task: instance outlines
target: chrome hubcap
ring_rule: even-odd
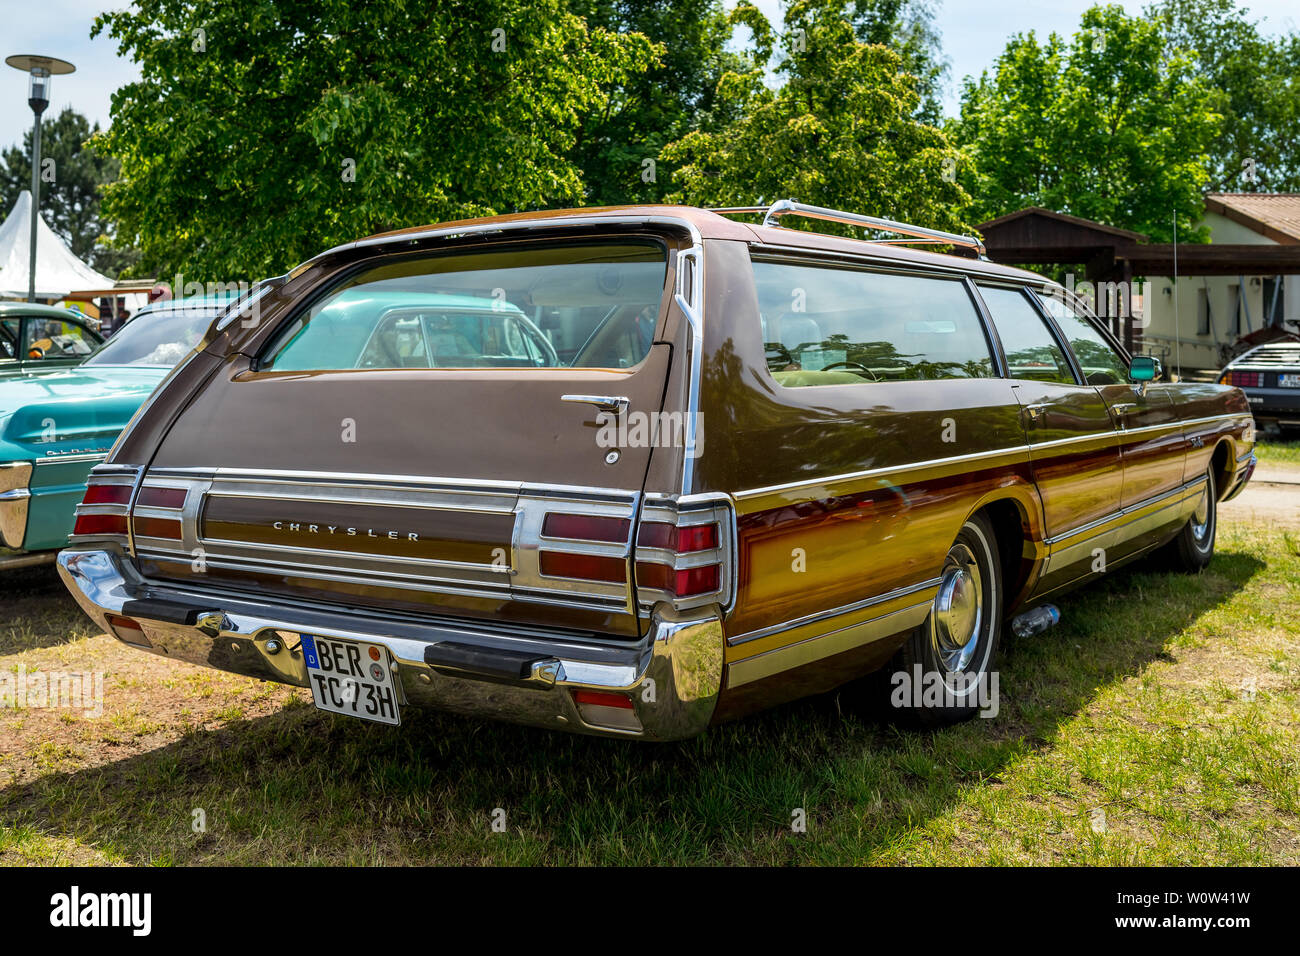
[[[977,638],[982,622],[982,580],[975,556],[965,544],[957,543],[947,556],[932,611],[932,638],[938,659],[949,673],[963,672],[970,663],[978,646]]]

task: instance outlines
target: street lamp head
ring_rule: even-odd
[[[29,105],[38,117],[49,104],[49,92],[51,77],[56,74],[67,74],[75,71],[75,66],[69,62],[57,58],[34,55],[11,55],[4,60],[10,67],[29,73]]]

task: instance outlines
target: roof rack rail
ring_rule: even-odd
[[[710,210],[723,215],[734,214],[764,214],[763,226],[779,226],[779,221],[782,216],[792,215],[870,228],[911,237],[933,243],[942,243],[972,249],[983,258],[986,254],[984,243],[978,237],[946,232],[891,220],[800,203],[791,199],[777,201],[767,207],[756,206],[715,208]],[[904,240],[879,240],[888,243],[897,243]]]

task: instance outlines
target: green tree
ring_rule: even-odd
[[[1293,31],[1273,39],[1266,38],[1235,0],[1162,0],[1145,11],[1147,16],[1161,25],[1169,52],[1184,52],[1191,56],[1195,74],[1225,95],[1220,105],[1224,119],[1220,134],[1210,148],[1209,189],[1216,191],[1300,191],[1300,35]]]
[[[1169,50],[1159,24],[1126,14],[1119,6],[1094,7],[1083,14],[1079,31],[1068,41],[1054,33],[1041,43],[1033,33],[1013,35],[993,70],[965,83],[960,118],[948,128],[974,161],[964,172],[980,218],[992,218],[1031,204],[1146,233],[1159,242],[1171,240],[1173,216],[1177,216],[1179,239],[1205,238],[1191,227],[1200,218],[1210,152],[1220,129],[1222,95],[1209,87],[1185,52]]]
[[[724,75],[718,93],[736,117],[717,131],[695,130],[665,149],[665,158],[680,164],[674,175],[676,200],[703,205],[751,205],[788,197],[815,204],[852,209],[943,229],[966,230],[961,211],[971,200],[955,179],[963,158],[941,130],[916,118],[921,98],[915,76],[903,71],[903,57],[886,46],[860,42],[843,3],[820,0],[794,0],[786,10],[785,27],[779,39],[758,9],[743,1],[733,12],[733,21],[749,26],[754,36],[750,70]],[[782,85],[773,91],[765,82],[761,65],[779,42]]]
[[[105,211],[117,221],[124,241],[139,245],[143,269],[167,276],[181,270],[200,280],[252,277],[279,272],[337,242],[368,233],[429,222],[581,202],[584,183],[570,156],[583,118],[603,106],[611,91],[654,64],[657,53],[646,38],[589,28],[559,0],[450,0],[436,4],[405,0],[363,5],[346,0],[198,0],[138,0],[130,9],[101,15],[92,33],[108,32],[140,65],[142,78],[113,94],[113,124],[101,137],[105,150],[122,162],[122,178],[106,190]]]
[[[112,230],[101,215],[102,186],[117,179],[119,163],[87,143],[99,130],[97,123],[92,127],[86,117],[67,107],[58,116],[43,116],[41,137],[43,178],[41,183],[40,212],[45,221],[69,246],[76,256],[99,271],[114,277],[135,258],[132,251],[113,249],[107,243]],[[21,191],[31,189],[31,135],[28,131],[21,143],[0,152],[0,217],[10,212]]]
[[[622,33],[640,33],[656,44],[660,50],[659,63],[648,71],[633,74],[582,120],[572,158],[582,171],[590,205],[610,205],[660,201],[669,188],[668,176],[660,177],[657,163],[662,147],[700,124],[708,124],[715,108],[715,90],[723,72],[741,67],[739,56],[724,49],[732,31],[720,0],[667,0],[650,4],[638,0],[570,0],[571,9],[585,19],[588,25]]]
[[[936,6],[933,0],[850,0],[848,7],[855,35],[862,43],[887,45],[902,57],[904,71],[914,76],[920,99],[917,118],[937,125],[941,118],[941,88],[949,71],[949,64],[941,49],[941,36],[935,25]]]

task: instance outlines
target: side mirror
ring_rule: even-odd
[[[1130,368],[1130,378],[1133,382],[1144,383],[1159,381],[1163,376],[1163,370],[1160,360],[1152,356],[1134,356],[1131,361]]]

